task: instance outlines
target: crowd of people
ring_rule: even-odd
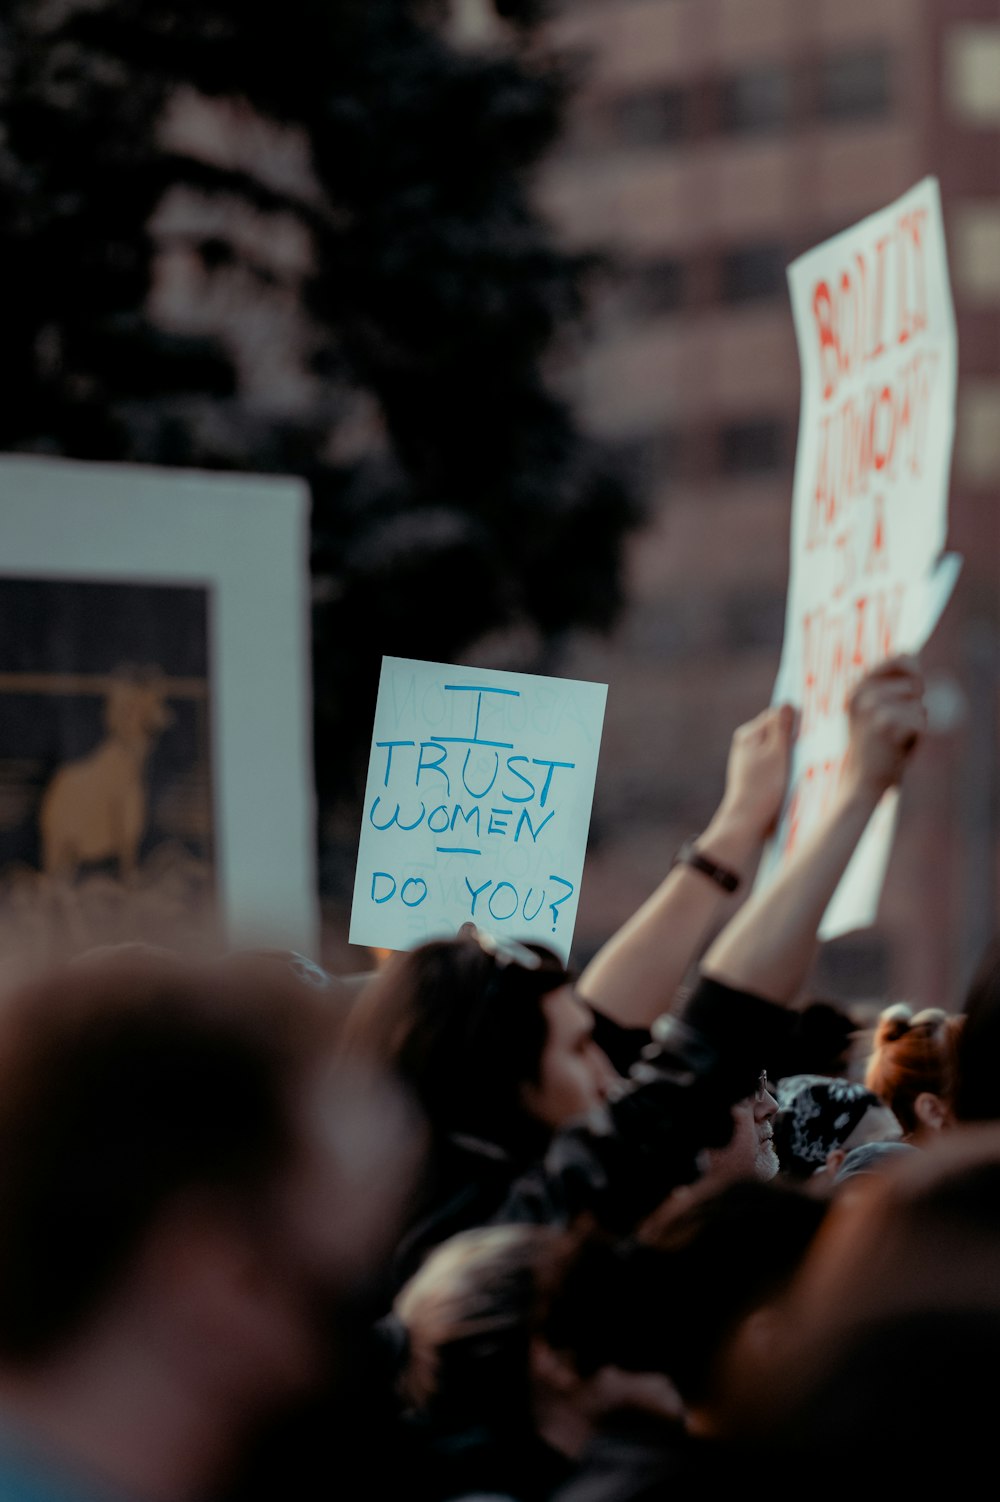
[[[860,1490],[957,1485],[983,1461],[1000,1339],[1000,954],[990,952],[970,993],[921,1012],[887,1004],[863,1059],[850,1013],[803,996],[821,918],[879,801],[900,782],[925,729],[923,682],[916,662],[898,657],[869,672],[851,694],[846,768],[823,819],[768,885],[739,900],[783,799],[793,724],[788,708],[768,710],[734,734],[720,809],[640,910],[576,976],[548,949],[473,928],[393,956],[358,986],[293,955],[245,951],[202,962],[133,945],[90,953],[7,985],[0,1000],[0,1502],[238,1502],[357,1497],[425,1502],[666,1502],[722,1486]]]

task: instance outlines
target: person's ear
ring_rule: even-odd
[[[831,1178],[836,1175],[846,1156],[846,1150],[842,1147],[833,1149],[828,1153],[825,1166],[829,1172]]]
[[[951,1125],[953,1121],[953,1117],[950,1106],[938,1095],[932,1092],[927,1091],[919,1093],[913,1103],[914,1114],[922,1127],[934,1131],[939,1131]]]

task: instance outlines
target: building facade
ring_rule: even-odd
[[[552,42],[580,62],[582,79],[566,141],[539,186],[541,203],[569,244],[603,250],[587,341],[558,372],[592,432],[628,465],[646,502],[648,522],[634,540],[629,566],[629,609],[613,639],[576,643],[559,671],[609,682],[608,714],[576,943],[583,957],[654,888],[679,843],[705,823],[721,793],[730,732],[769,702],[781,650],[799,390],[798,362],[784,271],[794,256],[893,200],[930,172],[941,180],[960,345],[959,404],[949,541],[967,560],[957,593],[926,653],[933,730],[907,780],[900,826],[877,927],[824,946],[814,987],[860,1003],[884,996],[953,1007],[998,919],[998,633],[1000,442],[1000,17],[994,0],[650,0],[570,0],[553,20]]]

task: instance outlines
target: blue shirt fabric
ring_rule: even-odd
[[[61,1462],[54,1461],[22,1441],[4,1427],[0,1425],[0,1502],[133,1502],[123,1494],[82,1478]]]

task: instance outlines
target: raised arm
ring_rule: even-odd
[[[795,852],[769,886],[752,895],[710,947],[701,967],[704,975],[781,1003],[792,1000],[807,975],[815,953],[817,928],[873,812],[885,792],[900,781],[907,761],[926,725],[922,677],[916,659],[900,657],[884,662],[860,681],[851,698],[849,747],[843,776],[827,816]]]
[[[657,1016],[669,1008],[684,977],[712,929],[735,900],[716,880],[688,864],[675,865],[652,895],[612,937],[585,968],[578,983],[579,992],[605,1014],[626,1027],[649,1027]],[[694,849],[719,867],[745,881],[753,869],[763,843],[774,826],[785,789],[792,715],[790,707],[768,709],[735,731],[730,748],[723,799],[711,822],[694,843]]]

